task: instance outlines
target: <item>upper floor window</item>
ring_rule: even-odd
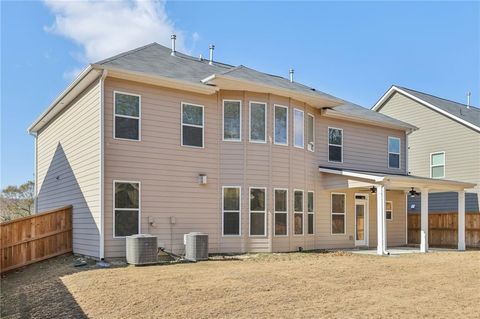
[[[314,150],[314,122],[314,116],[310,114],[308,114],[307,117],[307,148],[308,150],[313,152]]]
[[[400,168],[400,139],[395,137],[388,137],[388,164],[389,168]]]
[[[114,237],[124,237],[140,233],[140,182],[120,182],[114,181]]]
[[[223,141],[241,141],[241,101],[233,100],[223,100]]]
[[[304,112],[298,109],[294,109],[294,146],[300,148],[304,148]]]
[[[204,107],[200,105],[191,104],[187,103],[182,103],[182,120],[181,124],[182,124],[181,138],[182,146],[200,147],[200,148],[204,146]]]
[[[256,102],[250,102],[250,142],[266,143],[266,103]]]
[[[140,140],[140,117],[141,99],[139,95],[119,92],[114,92],[114,138],[121,139],[136,140]]]
[[[431,178],[444,178],[445,176],[445,152],[437,152],[431,154],[431,160],[430,158],[431,163],[430,168],[431,174]]]
[[[328,158],[329,162],[343,162],[343,130],[338,128],[329,128],[328,131],[328,150],[329,156]]]
[[[279,105],[275,105],[274,108],[274,143],[280,145],[288,145],[288,107],[283,106]]]

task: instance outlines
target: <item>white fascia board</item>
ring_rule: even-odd
[[[319,168],[319,171],[324,173],[328,173],[345,176],[350,177],[360,178],[362,179],[371,180],[376,183],[380,183],[384,181],[385,177],[386,176],[380,176],[362,173],[355,172],[351,171],[339,170],[324,168]]]

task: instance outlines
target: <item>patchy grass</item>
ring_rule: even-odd
[[[272,317],[281,318],[354,318],[416,317],[435,318],[478,318],[480,311],[480,251],[462,253],[448,252],[404,255],[394,258],[344,253],[300,253],[243,255],[239,258],[217,259],[206,262],[160,266],[135,267],[131,266],[106,269],[98,269],[92,266],[84,268],[72,268],[73,257],[62,257],[34,265],[2,278],[2,318],[50,318],[54,317],[71,318],[158,318],[162,317],[189,318],[268,318]]]

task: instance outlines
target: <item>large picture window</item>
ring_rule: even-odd
[[[315,215],[314,198],[314,193],[313,191],[309,191],[307,195],[307,234],[314,234]]]
[[[114,138],[119,139],[136,140],[140,140],[140,119],[141,99],[139,95],[118,92],[114,92]]]
[[[436,152],[438,153],[433,153],[432,152],[430,162],[431,160],[431,178],[444,178],[445,176],[445,152]]]
[[[250,236],[266,236],[266,188],[250,188]]]
[[[266,141],[266,103],[254,102],[250,102],[250,142],[265,143]]]
[[[307,117],[307,149],[312,152],[314,152],[315,143],[314,140],[314,127],[315,125],[314,116],[310,114],[308,114]]]
[[[343,162],[343,130],[338,128],[329,128],[328,131],[328,150],[329,156],[328,158],[329,162]]]
[[[345,198],[346,198],[345,194],[333,193],[331,195],[331,212],[332,230],[332,234],[345,234],[346,224],[345,226],[346,216],[346,207]]]
[[[288,235],[288,189],[274,189],[274,206],[275,232],[275,236],[284,236]]]
[[[185,103],[182,103],[182,133],[181,131],[182,146],[203,147],[204,143],[204,110],[203,106]]]
[[[241,141],[241,101],[233,100],[223,100],[223,141]]]
[[[240,235],[241,230],[240,226],[241,206],[240,202],[241,198],[241,188],[236,186],[232,187],[223,187],[222,190],[223,203],[222,204],[223,226],[223,236],[236,236]]]
[[[288,107],[279,105],[275,105],[274,108],[274,143],[280,145],[288,145]]]
[[[294,146],[300,148],[304,148],[304,112],[298,109],[294,109]]]
[[[140,233],[140,182],[126,182],[114,181],[114,237],[124,237]]]
[[[388,137],[388,167],[391,168],[400,168],[400,139],[395,137]]]
[[[304,215],[304,191],[302,190],[295,190],[294,193],[294,235],[303,235],[303,231],[304,223],[303,219]]]

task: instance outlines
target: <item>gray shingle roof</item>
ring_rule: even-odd
[[[445,111],[463,120],[480,127],[480,109],[476,107],[471,106],[467,109],[467,105],[445,99],[425,93],[406,88],[405,87],[395,86],[416,97]]]

